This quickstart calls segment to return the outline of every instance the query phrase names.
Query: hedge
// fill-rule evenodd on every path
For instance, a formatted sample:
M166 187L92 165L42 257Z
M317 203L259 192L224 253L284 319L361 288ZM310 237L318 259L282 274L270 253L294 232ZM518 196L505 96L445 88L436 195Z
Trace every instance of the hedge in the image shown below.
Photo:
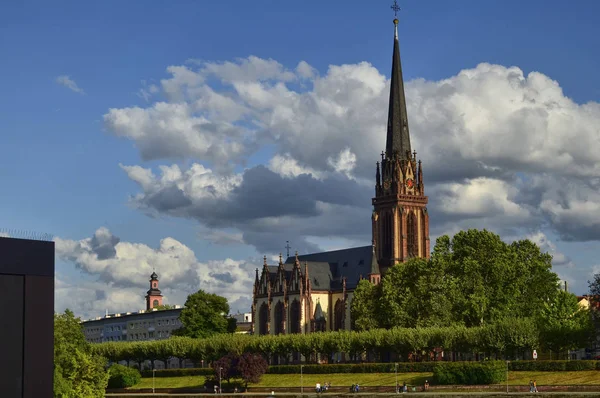
M302 373L309 374L322 374L345 373L395 373L395 363L362 363L360 364L339 364L303 365ZM400 362L396 364L398 373L423 372L432 372L436 362ZM270 366L267 373L274 374L301 374L300 365L280 365L276 366Z
M528 360L524 361L511 361L509 364L509 369L515 371L568 371L591 370L600 370L600 361L590 360Z
M213 376L215 371L211 368L180 368L178 369L160 369L155 371L155 377L171 377L194 376ZM153 370L145 370L141 372L143 377L153 377Z
M435 364L433 372L433 379L436 384L443 385L483 385L496 384L506 380L506 363L503 361L488 361L484 362L440 362Z
M509 371L568 371L591 370L600 370L600 361L588 360L548 360L528 361L509 361ZM359 373L395 373L395 363L362 363L360 364L324 364L320 365L310 364L302 365L302 373L307 374ZM506 361L466 362L439 362L397 362L397 373L404 373L435 372L435 368L440 365L455 364L462 366L480 366L481 364L498 363L502 364L502 371L506 372ZM183 368L179 369L161 369L155 371L155 377L205 376L214 376L214 370L210 368ZM274 365L269 367L267 373L274 374L301 374L300 365ZM141 372L143 377L152 377L152 370L145 370Z
M108 388L126 388L131 387L139 383L141 379L141 374L137 369L125 366L118 364L113 364L108 368L109 375Z

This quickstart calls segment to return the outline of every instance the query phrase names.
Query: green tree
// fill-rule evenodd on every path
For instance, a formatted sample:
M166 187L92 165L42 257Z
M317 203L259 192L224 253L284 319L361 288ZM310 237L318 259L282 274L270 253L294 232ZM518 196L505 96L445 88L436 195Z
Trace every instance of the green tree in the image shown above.
M452 275L448 274L444 263L420 258L413 258L402 264L397 264L389 269L382 282L381 291L380 305L387 310L386 317L383 321L383 326L392 327L413 327L446 326L452 323L452 299L454 295L456 284Z
M584 347L589 342L593 332L593 326L589 310L579 305L577 298L574 294L559 290L553 299L545 304L538 319L538 327L540 331L540 339L543 346L557 355L567 350L578 349Z
M67 309L64 314L54 314L54 397L59 398L71 398L104 397L109 376L105 369L106 359L94 353L90 344L86 342L82 329L79 318L75 318L73 312Z
M362 331L379 328L381 326L377 316L380 311L377 311L380 294L380 288L370 283L371 282L363 278L358 284L353 294L350 307L351 313L351 318L354 324L354 329L358 331Z
M556 293L557 275L552 272L552 257L529 240L522 240L508 244L502 241L498 235L486 230L471 229L457 233L454 237L443 236L437 239L431 259L414 258L390 268L380 286L372 286L367 280L361 281L355 291L351 306L352 316L357 330L367 330L379 327L423 327L461 325L469 327L482 326L514 318L537 318L544 303L552 299ZM378 318L376 314L384 312L386 316ZM378 307L386 311L377 311ZM496 352L502 347L495 347Z
M157 311L166 310L175 309L175 305L164 304L157 306L152 309L156 309Z
M229 306L227 299L218 295L199 290L199 291L188 296L186 301L185 306L180 315L180 319L183 325L182 327L174 332L175 335L184 336L195 338L203 338L220 333L226 333L228 330L227 314L229 313Z
M230 317L228 318L227 319L227 332L230 333L235 333L237 329L237 321L235 318L231 317Z

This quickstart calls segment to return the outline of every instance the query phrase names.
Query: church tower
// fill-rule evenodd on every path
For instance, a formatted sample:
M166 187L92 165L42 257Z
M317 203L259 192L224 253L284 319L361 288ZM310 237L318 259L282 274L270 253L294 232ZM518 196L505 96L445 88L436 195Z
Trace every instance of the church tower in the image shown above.
M150 288L147 292L146 299L146 310L151 310L151 309L162 305L162 299L163 297L159 289L158 282L159 284L158 276L154 271L150 277Z
M382 274L391 266L413 257L430 258L429 217L427 211L428 198L425 194L421 161L417 160L416 151L411 153L410 138L398 39L398 18L393 20L395 28L387 131L386 150L381 155L381 162L377 162L375 196L372 200L373 207L372 222L372 235ZM395 3L394 10L398 10Z

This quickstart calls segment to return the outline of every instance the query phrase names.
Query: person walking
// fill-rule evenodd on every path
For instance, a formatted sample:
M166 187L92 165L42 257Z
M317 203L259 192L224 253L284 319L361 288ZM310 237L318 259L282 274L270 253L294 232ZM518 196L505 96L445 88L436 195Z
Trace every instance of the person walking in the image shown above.
M537 393L538 391L537 387L537 383L535 379L533 382L533 392Z

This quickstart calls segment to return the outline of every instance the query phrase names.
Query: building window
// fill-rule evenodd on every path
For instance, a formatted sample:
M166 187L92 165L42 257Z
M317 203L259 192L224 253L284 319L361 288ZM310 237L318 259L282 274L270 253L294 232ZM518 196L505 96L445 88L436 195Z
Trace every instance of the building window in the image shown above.
M259 334L264 335L268 333L268 324L269 320L268 313L268 307L266 303L263 303L260 308L259 313Z
M412 211L408 214L407 221L407 254L409 258L418 256L418 249L417 242L418 240L417 221L416 215Z
M275 321L275 329L274 331L276 335L284 333L285 327L285 311L284 304L280 301L276 304L275 309L274 319Z
M301 322L300 315L301 314L300 309L300 302L296 299L294 299L290 307L290 333L299 333L301 332L301 328L300 326Z
M383 245L382 250L382 254L384 258L390 258L392 255L392 249L393 241L392 243L393 233L393 228L392 215L390 212L386 212L382 218L383 225L382 226L383 237L382 241Z
M334 329L335 331L344 329L343 325L344 315L344 305L341 299L337 299L334 309Z

